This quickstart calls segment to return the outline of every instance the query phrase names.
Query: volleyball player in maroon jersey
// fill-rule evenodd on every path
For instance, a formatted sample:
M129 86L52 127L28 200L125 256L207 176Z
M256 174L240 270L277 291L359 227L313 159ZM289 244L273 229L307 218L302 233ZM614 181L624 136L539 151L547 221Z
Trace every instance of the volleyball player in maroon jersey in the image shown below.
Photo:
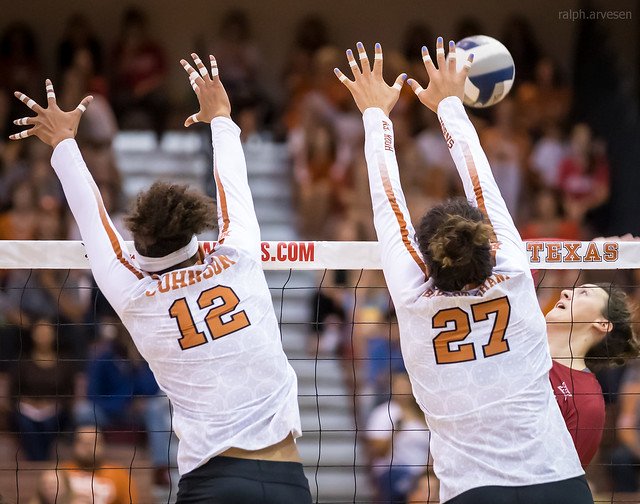
M581 462L584 467L588 465L596 453L602 438L605 420L605 407L601 387L593 373L612 366L625 364L626 360L638 355L638 349L630 322L631 316L625 293L620 288L605 284L586 284L575 288L563 290L560 299L546 316L548 340L553 363L549 376L556 399L573 440Z

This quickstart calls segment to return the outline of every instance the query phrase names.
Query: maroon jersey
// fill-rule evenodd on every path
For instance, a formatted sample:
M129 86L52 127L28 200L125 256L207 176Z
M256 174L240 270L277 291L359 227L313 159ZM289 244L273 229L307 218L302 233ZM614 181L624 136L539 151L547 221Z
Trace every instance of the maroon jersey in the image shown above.
M597 451L602 437L605 420L605 406L601 388L595 376L591 372L572 369L554 361L549 376L555 396L568 429L572 437L581 462L584 468L588 465Z

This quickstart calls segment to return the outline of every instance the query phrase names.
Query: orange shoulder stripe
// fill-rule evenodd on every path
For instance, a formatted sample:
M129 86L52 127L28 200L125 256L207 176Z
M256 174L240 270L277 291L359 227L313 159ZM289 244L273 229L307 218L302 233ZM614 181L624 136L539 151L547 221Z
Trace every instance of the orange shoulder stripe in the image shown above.
M477 170L474 160L468 145L464 142L459 142L462 148L469 175L471 179L474 192L478 207L485 216L493 228L491 221L487 212L484 197ZM491 239L494 243L497 239L495 232L492 232Z
M110 240L114 252L118 260L122 264L139 279L143 279L145 275L132 264L128 260L123 254L120 244L114 231L110 224L101 196L97 188L94 188L94 193L98 207L102 224Z
M428 273L426 265L414 247L409 239L409 234L406 221L396 199L386 166L384 162L379 162L379 170L386 195L390 205L393 210L400 229L403 244L414 260L423 272L426 278L428 278Z
M218 174L217 169L214 169L214 176L218 194L218 198L223 220L223 226L219 233L218 243L221 244L223 243L227 232L229 227L230 221L228 213L227 203L225 191L222 183L220 179Z

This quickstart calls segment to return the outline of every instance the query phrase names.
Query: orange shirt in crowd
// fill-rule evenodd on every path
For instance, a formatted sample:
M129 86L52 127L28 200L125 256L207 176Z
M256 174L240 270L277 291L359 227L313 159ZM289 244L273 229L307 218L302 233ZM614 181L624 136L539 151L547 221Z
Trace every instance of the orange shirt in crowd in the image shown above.
M116 464L107 462L102 464L102 468L90 471L79 468L74 462L62 465L69 480L70 488L75 499L80 502L85 502L95 504L128 504L138 502L138 494L135 481L130 478L129 470L122 468L116 468Z

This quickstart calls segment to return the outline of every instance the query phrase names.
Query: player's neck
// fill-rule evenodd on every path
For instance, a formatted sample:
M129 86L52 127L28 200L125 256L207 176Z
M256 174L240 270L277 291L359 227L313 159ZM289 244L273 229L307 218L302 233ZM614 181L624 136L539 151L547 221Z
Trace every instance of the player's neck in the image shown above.
M168 272L188 267L194 265L198 262L198 253L190 258L180 263L170 267L166 269L156 273L158 275L162 275Z
M584 359L589 347L586 335L582 334L578 331L573 332L569 335L563 333L555 334L548 328L548 340L551 357L557 362L570 368L582 370L586 368L585 360Z

